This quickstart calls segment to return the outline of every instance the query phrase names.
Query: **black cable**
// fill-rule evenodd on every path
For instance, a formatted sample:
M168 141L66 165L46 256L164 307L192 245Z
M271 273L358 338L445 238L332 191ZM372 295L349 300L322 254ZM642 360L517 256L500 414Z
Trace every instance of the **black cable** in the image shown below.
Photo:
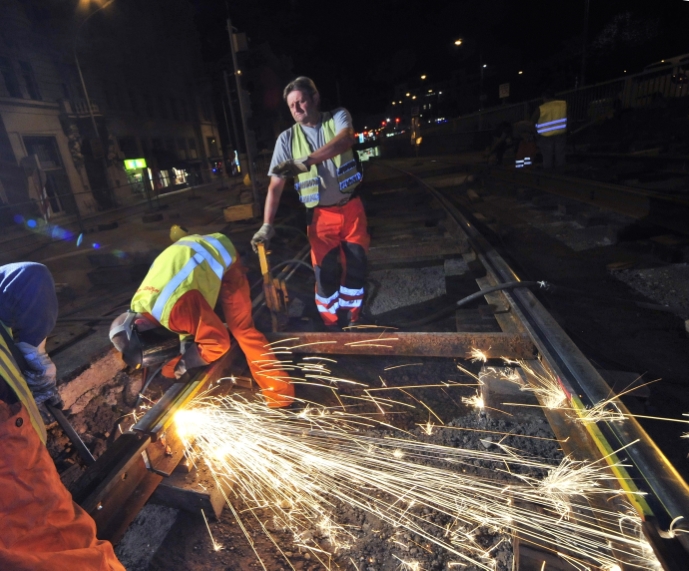
M408 328L418 327L432 323L448 316L455 312L457 308L467 304L486 295L486 294L507 289L512 289L518 287L539 287L547 289L550 285L546 282L522 281L513 281L491 287L477 292L461 299L451 305L437 311L418 320L405 323L395 323L387 325Z

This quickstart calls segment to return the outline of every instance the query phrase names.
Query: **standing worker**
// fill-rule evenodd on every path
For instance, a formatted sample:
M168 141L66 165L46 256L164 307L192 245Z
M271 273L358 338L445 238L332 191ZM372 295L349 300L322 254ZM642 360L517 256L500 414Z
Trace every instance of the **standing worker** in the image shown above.
M47 437L39 406L46 402L61 407L62 403L56 388L56 368L45 351L46 338L55 325L58 309L53 279L48 269L42 264L27 262L0 266L0 452L0 518L0 569L16 571L126 571L117 559L109 542L96 539L95 521L73 501L63 484L45 445ZM28 371L22 372L18 363L23 358Z
M338 310L346 310L349 325L360 323L366 273L366 256L370 241L364 207L354 191L362 180L362 171L352 149L355 139L351 116L345 108L338 108L331 112L320 112L320 95L313 81L306 77L299 77L284 87L283 96L296 123L289 129L281 133L276 143L269 171L270 179L264 211L264 223L251 241L255 251L257 242L268 242L274 235L273 223L287 178L296 177L295 187L301 201L307 208L308 235L316 281L315 299L318 310L327 329L338 330ZM341 279L338 279L338 254L343 269Z
M111 325L110 338L128 365L136 368L141 365L142 349L139 333L161 326L180 335L180 354L163 366L162 375L171 378L179 378L189 370L207 365L223 356L230 348L229 332L234 336L245 355L252 375L260 387L269 407L276 408L289 406L294 395L294 388L285 372L273 364L277 361L268 348L266 338L254 327L250 291L244 268L231 241L224 234L188 235L180 226L174 226L170 234L174 243L158 256L132 299L131 310L117 317ZM221 303L227 328L213 310L219 298Z
M532 121L535 125L538 136L538 145L543 158L543 168L548 170L553 168L553 162L556 167L564 167L567 124L567 103L563 100L556 100L552 91L545 91L543 98L544 102L533 114Z

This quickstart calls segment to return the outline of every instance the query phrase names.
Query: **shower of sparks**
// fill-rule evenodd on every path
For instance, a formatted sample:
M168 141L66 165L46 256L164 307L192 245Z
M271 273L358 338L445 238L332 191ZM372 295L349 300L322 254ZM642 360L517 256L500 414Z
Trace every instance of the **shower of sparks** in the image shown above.
M216 542L211 531L207 518L203 509L201 509L201 513L203 517L204 522L210 537L214 551L219 551L223 549L222 545Z
M469 397L461 397L462 403L463 403L480 410L482 410L485 406L484 399L478 392L474 395Z
M508 368L499 370L499 376L504 380L518 384L522 391L533 393L541 404L548 409L556 409L569 408L566 404L567 396L563 390L557 378L549 370L542 366L536 367L531 365L529 361L521 360L515 361L504 359L505 363L510 365L514 365L515 368ZM529 383L525 380L516 368L519 367L529 379Z
M619 493L609 487L615 478L600 465L565 459L558 465L521 454L516 450L495 442L490 450L461 449L429 443L408 432L398 431L399 437L390 436L391 426L364 416L355 415L342 408L310 407L300 412L269 408L236 395L218 397L202 396L175 417L175 425L191 459L207 463L219 488L231 490L227 499L235 517L240 517L232 502L243 505L243 517L253 517L264 530L268 511L273 528L290 532L296 545L328 568L330 553L347 557L356 539L351 526L337 520L338 506L364 511L395 529L391 543L403 543L404 534L421 537L414 543L425 551L445 550L459 569L463 566L492 571L497 567L494 554L479 543L481 528L510 535L514 534L544 549L563 552L581 568L613 569L618 563L610 548L635 561L639 569L657 570L652 554L641 548L640 518L634 513L620 514L612 509L591 508L586 499L594 494L613 499ZM413 569L414 562L399 559L402 568ZM439 517L429 519L426 511L433 510ZM376 397L376 407L390 404ZM275 539L266 530L266 536L279 549ZM493 479L496 472L501 473L502 480ZM472 465L469 474L462 469ZM386 428L386 435L375 428Z
M471 362L481 362L485 363L489 359L485 352L477 348L472 348L470 351L470 358Z
M610 423L619 422L625 422L626 416L616 408L613 399L609 399L598 403L592 407L578 411L577 416L569 415L577 422L584 424L588 424L600 422L606 422Z

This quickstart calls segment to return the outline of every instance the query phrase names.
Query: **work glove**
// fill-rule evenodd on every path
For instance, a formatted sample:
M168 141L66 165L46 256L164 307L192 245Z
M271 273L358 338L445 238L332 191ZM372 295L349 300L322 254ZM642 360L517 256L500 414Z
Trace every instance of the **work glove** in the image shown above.
M309 156L298 159L290 159L280 163L274 167L270 174L279 177L295 177L301 174L307 173L309 171L310 167L305 164Z
M62 400L57 390L56 367L45 350L45 339L36 347L24 342L19 342L15 344L21 352L28 368L24 371L24 377L37 405L44 403L50 404L59 408L63 406Z
M265 222L257 232L256 232L251 240L251 244L254 252L257 253L258 249L257 243L263 242L267 247L269 242L275 234L275 231L272 225Z
M175 368L174 373L176 379L180 379L185 374L191 370L200 367L208 365L209 363L201 357L198 345L190 339L182 341L181 348L182 355Z

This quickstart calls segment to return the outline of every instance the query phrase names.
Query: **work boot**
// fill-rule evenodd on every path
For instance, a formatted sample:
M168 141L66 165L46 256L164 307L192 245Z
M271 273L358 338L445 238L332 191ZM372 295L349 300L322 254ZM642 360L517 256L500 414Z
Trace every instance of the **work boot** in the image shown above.
M370 314L366 309L362 309L358 314L356 320L351 320L351 311L349 315L348 325L342 329L345 331L350 331L348 332L356 331L359 327L368 325L375 326L377 325L374 318Z

